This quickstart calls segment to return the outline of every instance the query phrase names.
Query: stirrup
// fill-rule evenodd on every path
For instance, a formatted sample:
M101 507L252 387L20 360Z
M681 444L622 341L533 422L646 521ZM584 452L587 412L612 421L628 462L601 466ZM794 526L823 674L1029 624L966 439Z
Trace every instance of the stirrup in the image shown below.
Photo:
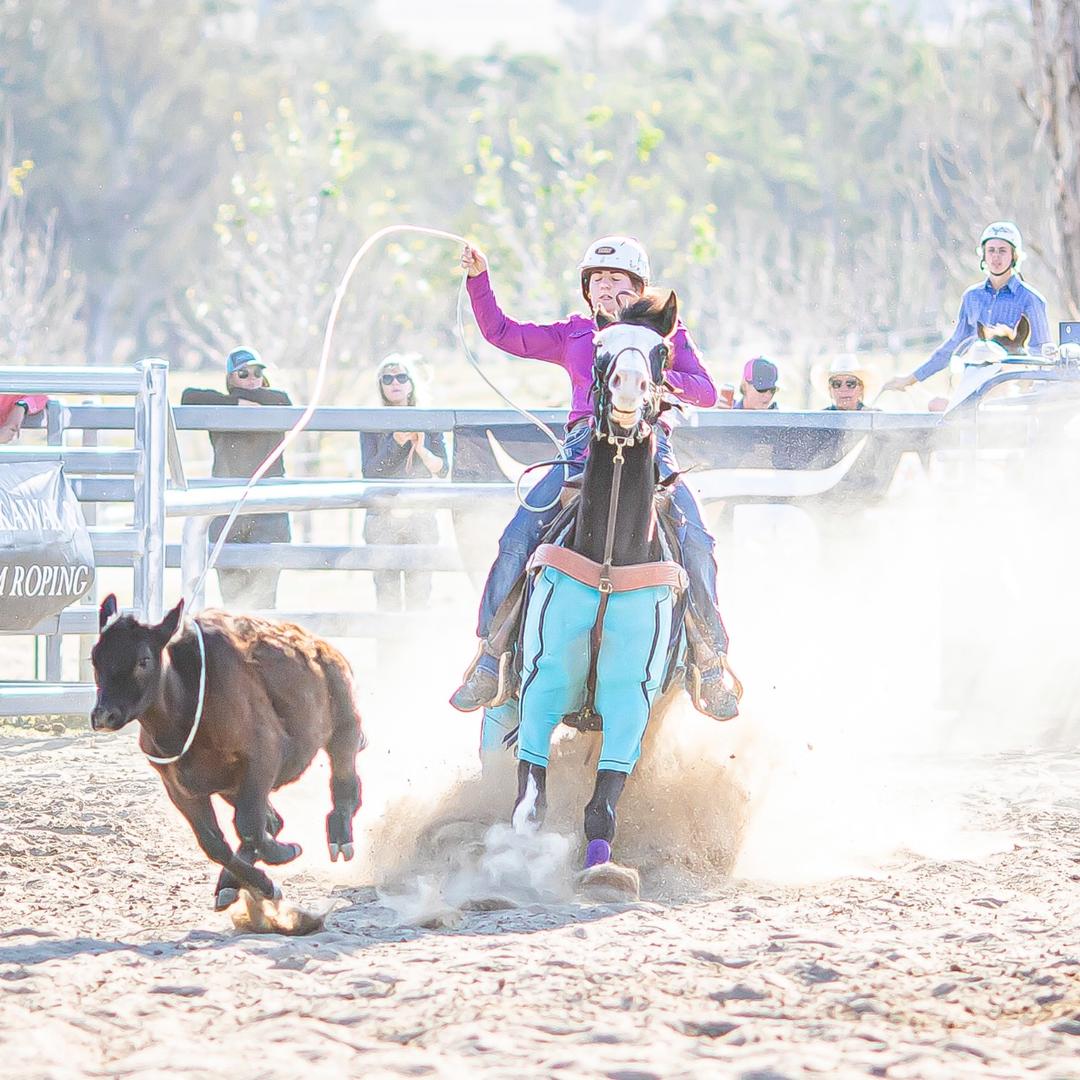
M508 650L499 655L498 664L497 687L494 695L489 702L475 707L477 708L495 708L505 704L517 691L517 677L512 665L512 652ZM465 671L462 678L462 687L466 684L479 665L480 658L486 652L487 640L482 639L472 661Z
M518 688L518 681L512 665L512 651L505 651L498 657L498 687L495 696L487 708L495 708L503 705L514 696Z

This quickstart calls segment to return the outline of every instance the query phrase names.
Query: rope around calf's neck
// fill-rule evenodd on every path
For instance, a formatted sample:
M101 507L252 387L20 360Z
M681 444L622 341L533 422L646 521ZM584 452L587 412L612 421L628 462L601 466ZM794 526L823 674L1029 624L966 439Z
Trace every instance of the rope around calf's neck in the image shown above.
M206 675L206 661L203 634L196 618L191 621L195 630L199 649L200 665L199 682L196 709L192 725L182 749L179 753L171 757L163 758L146 755L148 761L158 765L166 765L176 763L190 749L200 725L204 707Z

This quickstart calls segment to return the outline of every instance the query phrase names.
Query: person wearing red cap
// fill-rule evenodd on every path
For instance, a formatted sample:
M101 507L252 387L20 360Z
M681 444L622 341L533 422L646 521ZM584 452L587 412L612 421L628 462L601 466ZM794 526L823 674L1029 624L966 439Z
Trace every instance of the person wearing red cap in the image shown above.
M26 416L42 412L45 408L48 400L47 395L0 394L0 444L7 443L17 439Z
M749 361L744 365L740 387L740 397L732 408L748 410L771 410L778 409L777 397L778 391L778 369L775 364L763 357L759 356Z

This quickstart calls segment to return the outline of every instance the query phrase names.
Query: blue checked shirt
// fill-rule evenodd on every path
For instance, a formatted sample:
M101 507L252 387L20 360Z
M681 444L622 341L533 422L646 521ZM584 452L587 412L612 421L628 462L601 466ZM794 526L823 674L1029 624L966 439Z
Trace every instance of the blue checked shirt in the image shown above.
M979 322L984 325L1003 324L1015 327L1022 315L1026 315L1030 325L1029 352L1038 353L1043 344L1051 340L1044 297L1018 277L1014 273L1000 290L995 291L988 280L970 287L963 296L956 326L951 337L940 346L923 365L914 372L915 380L922 381L946 367L953 353L962 342L977 335Z

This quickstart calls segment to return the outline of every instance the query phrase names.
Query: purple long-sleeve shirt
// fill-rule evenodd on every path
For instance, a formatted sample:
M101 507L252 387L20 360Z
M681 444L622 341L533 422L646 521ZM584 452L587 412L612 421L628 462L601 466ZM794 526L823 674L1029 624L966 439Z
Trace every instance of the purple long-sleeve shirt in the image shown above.
M489 275L485 272L468 279L467 286L476 320L482 335L491 344L512 355L555 363L568 372L572 386L571 406L566 427L591 414L590 394L594 357L593 338L598 328L592 319L576 314L553 324L518 323L508 318L500 308L491 286ZM673 355L672 367L666 372L666 382L684 403L706 408L713 406L717 398L717 391L686 328L680 322L671 340Z

